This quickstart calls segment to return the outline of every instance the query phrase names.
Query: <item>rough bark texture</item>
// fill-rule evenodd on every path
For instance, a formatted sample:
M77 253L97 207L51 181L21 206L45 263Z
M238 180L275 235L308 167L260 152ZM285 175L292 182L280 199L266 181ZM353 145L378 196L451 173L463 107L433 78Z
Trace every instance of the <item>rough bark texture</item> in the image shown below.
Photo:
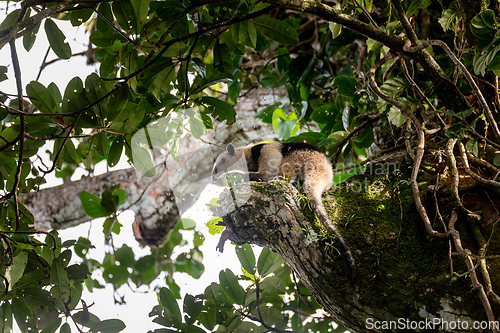
M419 331L410 325L423 325L433 320L445 321L443 325L427 326L421 331L436 332L459 322L471 325L474 320L485 321L486 316L476 291L472 287L467 273L459 276L450 271L461 274L467 271L461 257L451 254L449 239L429 239L414 206L412 193L406 183L394 179L389 182L369 176L345 183L325 195L325 207L349 246L357 263L358 276L354 283L349 280L349 270L345 257L332 248L333 241L319 226L307 204L294 187L284 182L254 183L240 184L222 194L219 200L221 206L217 214L223 217L223 224L227 226L224 236L237 244L250 243L260 245L280 254L284 260L297 274L305 285L318 299L332 316L353 332L392 332ZM493 286L500 285L499 260L490 262L490 272ZM500 237L495 234L491 239L488 255L499 254ZM397 325L391 328L382 327L383 323ZM465 227L463 218L460 223L461 233ZM499 312L498 303L494 308L494 314ZM468 246L472 244L469 237Z
M79 194L83 189L99 196L114 184L119 183L126 191L128 200L124 207L132 210L136 213L135 233L141 243L149 245L160 245L168 233L180 219L180 215L194 203L209 180L214 159L222 150L215 146L206 144L192 137L188 137L180 143L181 158L176 162L167 152L155 160L158 166L155 177L141 177L134 168L109 172L98 176L85 177L80 180L49 188L23 196L23 202L34 215L36 228L44 230L68 228L91 220L83 211L79 198ZM229 126L225 123L214 122L214 129L208 131L205 140L221 144L232 142L236 145L242 145L253 141L276 137L273 127L255 120L255 112L260 108L274 103L284 98L285 91L275 90L272 95L268 91L254 90L239 99L237 106L237 118L234 125Z

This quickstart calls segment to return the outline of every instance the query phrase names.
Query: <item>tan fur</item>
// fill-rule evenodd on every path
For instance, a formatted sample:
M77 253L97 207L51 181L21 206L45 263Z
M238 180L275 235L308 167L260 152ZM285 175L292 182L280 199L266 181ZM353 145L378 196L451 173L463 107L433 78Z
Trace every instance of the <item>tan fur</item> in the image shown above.
M305 194L311 202L313 210L325 228L332 234L337 235L337 240L346 256L351 269L352 279L356 277L356 266L350 250L332 222L329 218L322 202L322 193L330 189L333 181L333 169L331 164L325 155L319 151L306 149L296 150L283 157L282 152L282 144L278 142L272 142L262 147L258 161L254 161L251 154L251 147L234 149L234 154L231 154L229 149L218 157L214 166L212 177L214 181L221 175L230 171L239 171L248 172L251 180L270 181L280 176L286 179L291 178L299 178L302 182ZM247 163L242 163L243 159Z

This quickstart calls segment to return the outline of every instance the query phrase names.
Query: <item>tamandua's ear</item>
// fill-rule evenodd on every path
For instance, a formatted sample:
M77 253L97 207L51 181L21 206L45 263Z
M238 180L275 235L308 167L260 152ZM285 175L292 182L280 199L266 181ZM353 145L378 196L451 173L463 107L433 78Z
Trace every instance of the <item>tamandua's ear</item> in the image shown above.
M227 151L229 155L233 156L235 155L235 151L234 146L230 143L229 143L226 148Z

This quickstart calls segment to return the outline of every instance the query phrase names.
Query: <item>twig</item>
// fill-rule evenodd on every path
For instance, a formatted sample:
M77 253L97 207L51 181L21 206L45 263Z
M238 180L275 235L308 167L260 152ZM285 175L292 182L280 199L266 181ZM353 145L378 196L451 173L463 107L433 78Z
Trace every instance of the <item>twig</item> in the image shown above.
M452 51L443 41L439 40L429 40L421 43L416 46L412 46L408 40L404 48L405 52L415 52L424 48L430 45L440 46L447 54L448 56L459 69L465 77L471 86L474 92L477 96L489 122L488 124L492 127L494 135L498 142L500 142L500 131L498 127L497 123L482 93L477 84L463 63L456 57Z
M410 180L410 185L412 189L417 210L422 218L424 223L425 228L428 234L433 237L444 238L448 237L448 233L441 233L434 230L427 214L425 208L422 204L417 179L425 149L425 138L424 129L416 117L409 108L405 106L401 103L383 93L378 86L375 80L375 71L383 64L395 56L390 52L383 58L375 63L372 68L368 71L367 75L370 86L376 94L382 99L399 108L404 115L409 119L416 129L417 135L417 142L414 163Z
M20 226L19 204L18 199L18 187L20 183L21 173L22 166L23 162L25 126L26 124L24 115L20 115L19 144L19 151L17 167L16 171L12 190L15 210L16 226L16 230L18 230ZM21 72L14 39L9 42L11 50L11 56L13 64L16 81L17 92L18 96L19 106L20 110L24 111L23 94L22 89Z
M452 209L451 216L449 222L449 231L451 235L458 253L463 256L470 274L470 278L474 289L476 289L484 309L487 316L488 321L491 323L495 322L495 317L492 310L490 303L486 294L483 286L479 281L475 270L474 265L469 255L470 253L469 249L464 249L462 245L459 232L455 228L455 224L457 220L457 215L455 209ZM492 328L492 332L498 333L500 329L497 324Z
M464 146L460 141L459 143L459 147L461 154L462 160L463 158L466 173L470 175L475 181L484 185L493 187L498 188L500 188L500 182L495 181L482 178L478 174L471 170L469 164L466 150Z
M481 217L477 214L469 210L463 205L458 192L459 182L459 175L453 150L456 143L458 139L449 139L446 145L445 152L447 156L448 166L450 168L451 178L451 195L453 200L454 206L458 209L464 214L476 221L480 221Z

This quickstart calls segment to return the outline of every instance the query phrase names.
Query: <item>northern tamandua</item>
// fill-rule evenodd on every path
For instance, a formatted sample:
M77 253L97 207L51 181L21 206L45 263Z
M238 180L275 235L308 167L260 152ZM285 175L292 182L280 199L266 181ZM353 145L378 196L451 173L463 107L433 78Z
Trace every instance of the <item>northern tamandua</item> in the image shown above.
M217 158L212 171L212 181L217 181L220 176L232 171L238 171L248 173L250 181L269 181L279 176L297 178L301 180L305 194L312 204L314 212L325 228L332 234L336 235L336 239L345 255L350 266L352 280L356 275L356 266L352 255L344 240L328 216L321 199L322 193L330 189L333 181L333 168L326 156L316 147L306 143L285 143L274 142L266 144L260 144L243 148L235 148L231 143L227 146L226 151Z

